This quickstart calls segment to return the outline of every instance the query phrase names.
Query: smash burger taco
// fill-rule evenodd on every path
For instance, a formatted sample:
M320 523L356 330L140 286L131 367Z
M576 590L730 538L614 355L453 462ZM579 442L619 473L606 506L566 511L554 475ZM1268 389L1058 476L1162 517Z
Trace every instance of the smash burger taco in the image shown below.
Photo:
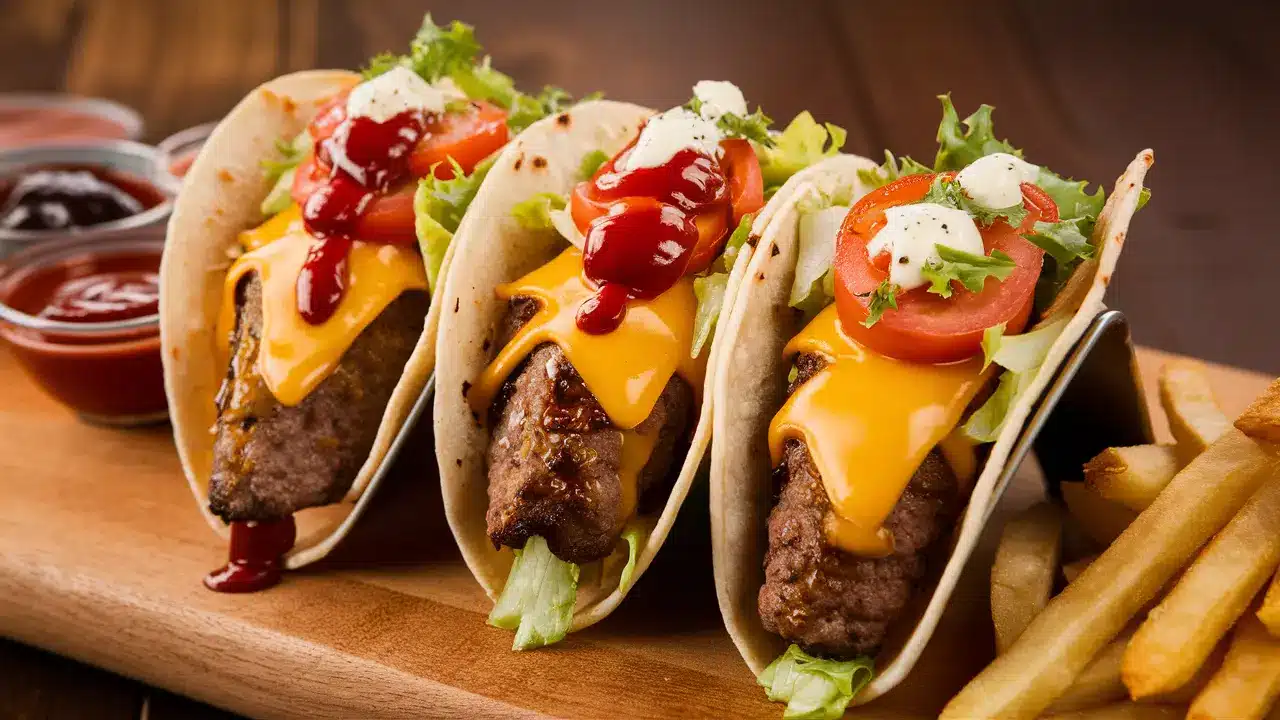
M797 175L765 227L725 326L715 377L711 492L715 575L722 613L736 645L772 700L788 702L787 717L839 717L849 702L863 703L888 691L905 677L928 641L997 495L996 482L1027 417L1054 373L1100 308L1130 221L1145 197L1142 182L1154 156L1145 150L1128 166L1109 198L1021 159L1021 153L993 135L989 105L962 121L945 95L938 153L932 167L890 155L883 166L850 155L827 160Z
M769 131L770 120L759 111L749 114L741 91L729 82L702 81L689 104L655 115L644 107L610 102L587 103L537 123L502 152L457 236L454 268L444 287L435 407L437 451L447 516L468 566L496 604L489 622L515 631L515 649L543 646L602 619L617 606L660 548L703 457L710 435L709 369L716 354L715 328L750 258L752 233L769 222L764 199L799 169L839 150L844 132L802 113L781 134Z
M406 56L380 55L362 75L341 71L308 71L280 77L254 90L221 122L195 162L173 213L161 270L161 327L166 386L177 448L189 483L215 529L230 536L231 564L205 579L211 589L236 592L262 588L278 580L280 567L295 568L323 557L351 527L370 495L392 444L432 374L440 281L448 269L450 239L497 153L515 132L558 108L566 96L550 88L537 98L515 92L510 79L490 67L468 25L435 26L428 16Z

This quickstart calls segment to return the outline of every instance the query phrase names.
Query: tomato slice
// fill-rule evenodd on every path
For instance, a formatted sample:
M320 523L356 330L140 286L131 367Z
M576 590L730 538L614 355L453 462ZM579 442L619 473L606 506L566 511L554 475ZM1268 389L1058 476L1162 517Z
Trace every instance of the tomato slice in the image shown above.
M448 160L451 156L467 175L481 161L504 146L510 138L506 111L487 102L473 102L471 109L464 112L441 113L428 118L423 139L418 143L410 157L410 171L414 177L423 177L432 172L440 179L451 179L455 172Z
M392 193L378 194L365 211L356 225L354 232L355 238L363 241L407 245L417 243L414 221L413 198L413 183ZM309 156L296 169L291 194L294 201L302 206L307 199L328 177L330 169L313 156Z
M329 100L322 104L308 126L308 131L314 143L318 143L332 136L336 129L347 116L346 105L351 89L342 91Z
M764 191L761 168L755 151L747 140L739 138L730 138L719 143L724 152L721 165L728 179L732 212L732 226L736 227L743 216L759 211L764 206Z
M1002 221L987 228L979 228L987 255L997 249L1009 255L1017 266L1004 281L989 279L977 294L957 285L949 299L928 292L926 286L898 294L897 309L889 309L872 328L863 327L872 293L888 276L887 270L868 257L867 244L885 224L885 209L917 201L925 195L935 175L909 175L864 196L851 210L838 235L834 260L836 300L842 328L851 337L883 355L911 361L941 363L962 360L980 352L983 333L988 328L1004 322L1007 334L1021 332L1030 317L1036 284L1043 264L1043 252ZM1029 216L1019 230L1027 230L1038 220L1057 221L1057 210L1051 199L1036 186L1024 183L1022 189Z

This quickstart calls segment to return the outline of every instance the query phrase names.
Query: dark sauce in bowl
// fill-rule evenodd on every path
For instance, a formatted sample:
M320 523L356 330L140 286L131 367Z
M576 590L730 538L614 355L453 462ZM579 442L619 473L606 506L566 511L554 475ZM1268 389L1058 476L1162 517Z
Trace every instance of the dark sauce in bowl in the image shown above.
M160 205L166 197L153 183L120 171L97 166L52 165L28 168L0 181L0 230L62 230L93 226L125 219Z

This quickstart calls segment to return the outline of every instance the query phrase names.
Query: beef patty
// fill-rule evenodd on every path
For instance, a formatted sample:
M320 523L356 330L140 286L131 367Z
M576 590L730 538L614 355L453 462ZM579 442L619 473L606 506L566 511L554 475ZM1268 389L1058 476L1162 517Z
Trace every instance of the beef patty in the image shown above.
M926 555L931 545L948 534L964 501L955 475L937 450L931 451L912 478L885 523L896 539L894 554L883 558L862 558L828 544L823 520L830 507L825 487L805 444L797 439L786 443L784 461L775 472L781 483L778 500L768 519L769 546L765 559L765 581L757 599L763 626L814 655L846 659L876 652L893 622L900 616L926 571ZM790 393L825 366L825 359L815 354L802 354L796 358L797 377L789 389Z
M238 288L237 320L231 341L232 360L217 399L219 413L215 428L214 459L209 489L209 510L226 521L265 521L283 518L300 509L337 502L346 494L369 453L389 399L420 336L430 297L422 291L406 292L396 299L358 336L342 358L338 367L295 407L283 406L272 394L255 368L262 329L262 287L257 275L249 275Z
M489 537L496 547L522 548L530 536L541 535L558 559L581 565L611 555L629 518L623 515L620 464L622 437L559 347L549 343L538 346L507 381L491 409L490 422L493 433L487 456L489 505L486 519ZM670 473L683 457L693 423L695 398L685 380L672 376L650 414L634 431L659 437L637 481L636 492L642 512L663 503L670 490ZM527 298L512 299L499 338L503 346L537 311L537 302Z

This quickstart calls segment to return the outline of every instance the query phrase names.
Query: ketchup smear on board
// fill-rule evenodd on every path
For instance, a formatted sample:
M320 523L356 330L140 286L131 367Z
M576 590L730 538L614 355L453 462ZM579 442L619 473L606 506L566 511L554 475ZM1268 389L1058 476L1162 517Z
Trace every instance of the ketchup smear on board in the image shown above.
M293 546L296 536L296 526L292 515L280 520L265 522L232 522L228 564L204 577L204 585L215 592L236 593L256 592L275 585L280 581L283 568L282 556Z
M329 177L307 199L303 207L303 219L307 230L317 241L311 248L300 272L296 287L297 307L304 320L313 325L322 324L331 317L344 295L348 279L347 259L351 245L351 233L378 193L386 191L409 174L411 152L426 130L426 113L411 109L380 123L366 117L346 117L331 136L315 145L316 157L332 169Z
M578 329L590 334L608 334L622 323L629 299L654 299L675 285L685 273L701 235L694 219L703 212L728 204L727 180L717 161L692 149L683 149L662 167L617 171L612 161L591 181L590 194L596 202L611 202L607 214L593 220L585 238L584 273L600 289L579 306L575 319Z

